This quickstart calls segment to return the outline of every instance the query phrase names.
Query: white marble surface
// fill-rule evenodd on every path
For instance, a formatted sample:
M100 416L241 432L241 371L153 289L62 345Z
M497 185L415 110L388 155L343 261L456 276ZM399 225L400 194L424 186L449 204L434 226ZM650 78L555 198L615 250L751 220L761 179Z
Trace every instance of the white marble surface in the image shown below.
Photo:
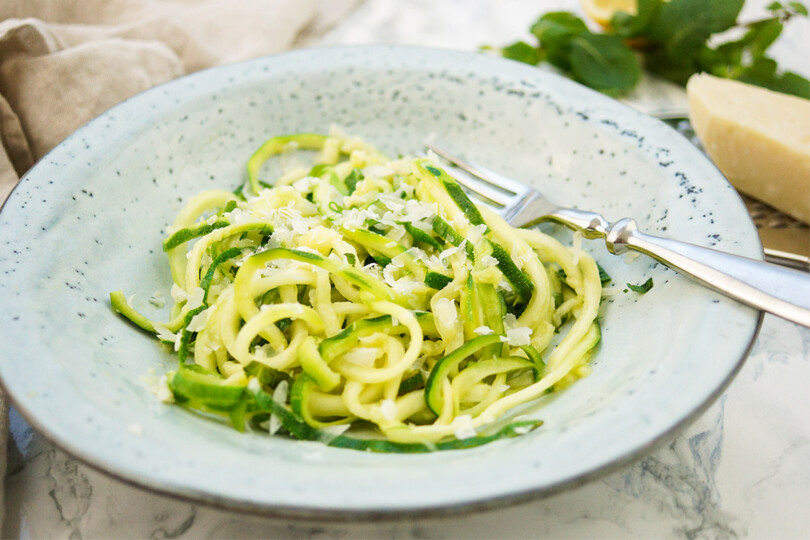
M806 413L810 410L810 330L767 315L758 338L742 371L716 403L672 441L629 466L579 488L547 498L495 511L433 519L344 524L278 520L242 515L155 495L116 481L74 461L41 437L12 411L9 469L5 484L5 517L1 536L29 538L263 537L270 538L425 538L470 537L514 538L537 537L568 538L807 538L810 527L810 422ZM320 40L320 44L390 42L473 50L482 43L502 44L526 35L528 25L542 10L579 8L575 1L369 0L349 19ZM810 51L808 22L800 21L775 48L783 64L808 75L804 53Z

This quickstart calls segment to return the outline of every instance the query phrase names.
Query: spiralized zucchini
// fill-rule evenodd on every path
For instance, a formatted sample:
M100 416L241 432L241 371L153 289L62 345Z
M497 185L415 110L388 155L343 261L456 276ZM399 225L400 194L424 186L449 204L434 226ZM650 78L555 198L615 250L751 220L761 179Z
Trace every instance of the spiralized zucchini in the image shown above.
M225 416L237 428L266 429L342 447L381 451L420 451L468 447L530 431L542 422L534 421L498 421L515 408L568 385L589 372L588 362L600 335L597 320L601 291L599 268L589 255L536 230L515 229L489 209L476 206L432 157L391 160L360 139L338 135L302 134L271 138L248 160L246 184L234 192L214 189L197 195L180 211L163 244L173 279L173 316L168 323L156 323L133 309L120 291L110 294L113 308L175 349L180 366L163 378L163 398L199 411ZM259 180L265 161L280 154L286 170L270 185Z

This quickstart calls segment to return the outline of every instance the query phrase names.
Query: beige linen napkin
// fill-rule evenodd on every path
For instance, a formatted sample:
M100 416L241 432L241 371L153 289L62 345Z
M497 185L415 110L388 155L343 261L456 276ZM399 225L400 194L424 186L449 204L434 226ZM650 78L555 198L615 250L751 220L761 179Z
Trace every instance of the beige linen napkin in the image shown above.
M319 35L345 16L362 0L1 0L0 5L0 204L4 201L22 175L44 154L77 128L113 105L143 90L181 75L212 66L278 52L295 46L307 38ZM5 477L8 429L7 404L0 388L0 481ZM0 528L2 523L4 505L0 486Z
M3 0L0 4L0 199L4 200L21 175L40 157L78 127L118 102L159 83L203 68L281 51L296 45L305 36L322 32L349 12L360 0Z

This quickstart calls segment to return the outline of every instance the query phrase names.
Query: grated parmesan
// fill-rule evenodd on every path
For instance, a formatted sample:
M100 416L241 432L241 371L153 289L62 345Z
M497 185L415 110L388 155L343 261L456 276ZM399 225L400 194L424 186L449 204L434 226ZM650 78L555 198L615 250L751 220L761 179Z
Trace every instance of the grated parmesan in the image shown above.
M458 320L458 314L456 305L453 300L446 298L438 298L433 303L433 310L434 316L443 326L448 327L453 326Z
M284 404L287 400L289 389L289 383L285 380L281 380L274 390L272 397L273 401L279 404ZM271 435L277 433L281 426L281 421L277 414L271 414L269 421L268 430Z
M177 338L177 334L171 331L164 325L158 323L154 325L156 332L157 338L161 341L170 342L174 343Z
M394 400L390 399L384 399L380 404L380 410L383 416L386 420L391 421L395 420L398 412L397 406Z
M471 438L477 435L471 416L467 414L458 416L453 419L451 426L457 439L462 440Z
M155 389L155 393L159 401L166 403L174 403L174 395L169 386L167 377L164 373L160 378Z
M203 305L203 300L205 295L205 291L200 287L196 287L188 296L186 307L189 311L197 308Z
M204 329L207 323L211 310L207 309L202 311L193 317L187 326L187 330L190 332L198 332Z

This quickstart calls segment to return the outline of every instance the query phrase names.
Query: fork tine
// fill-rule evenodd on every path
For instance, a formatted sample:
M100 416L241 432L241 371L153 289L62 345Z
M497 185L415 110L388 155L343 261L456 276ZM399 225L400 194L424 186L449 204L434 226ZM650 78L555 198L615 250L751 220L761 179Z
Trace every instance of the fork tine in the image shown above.
M525 194L530 188L523 184L512 179L468 161L432 143L426 143L425 147L437 154L441 158L463 170L477 180L477 186L482 181L502 192L513 195L507 200L512 201L515 195L519 196Z
M507 194L474 177L459 167L448 162L441 165L461 186L468 194L477 198L486 204L493 206L498 210L509 205L514 200L514 195Z

